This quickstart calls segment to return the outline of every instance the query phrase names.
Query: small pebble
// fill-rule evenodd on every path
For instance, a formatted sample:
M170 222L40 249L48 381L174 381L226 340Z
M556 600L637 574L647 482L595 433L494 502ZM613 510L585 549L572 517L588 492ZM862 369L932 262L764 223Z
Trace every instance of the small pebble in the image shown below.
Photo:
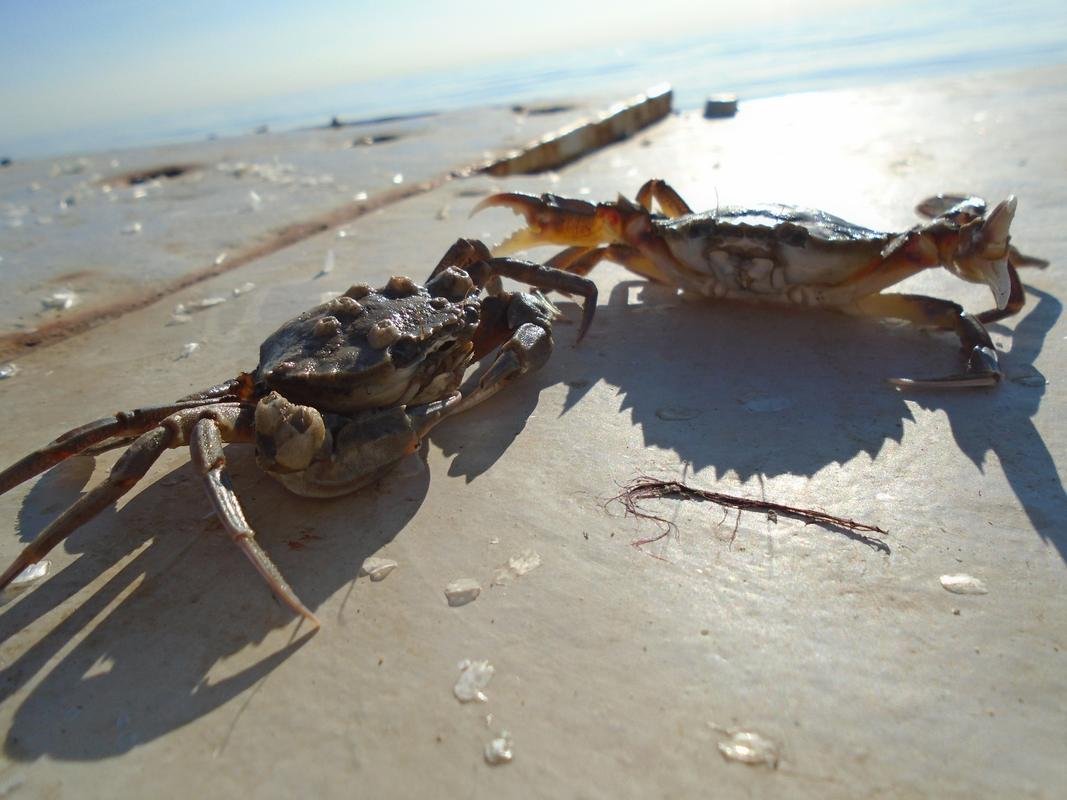
M227 298L222 296L214 296L187 303L181 303L174 307L174 315L183 315L207 309L227 302Z
M55 292L41 300L43 308L49 310L65 310L70 308L79 301L79 297L77 293L70 289L65 289Z
M200 343L195 342L191 342L184 345L183 346L177 360L188 358L201 347Z
M735 116L738 109L738 98L733 94L716 94L708 97L705 104L704 111L704 116L706 119L727 118Z
M124 235L132 235L140 233L142 230L142 223L138 222L133 222L123 227L121 231Z
M779 758L778 749L774 742L754 732L737 731L730 734L729 738L718 743L718 748L724 757L730 760L752 765L764 765L773 768L777 766Z
M365 559L359 570L359 575L369 577L372 582L378 582L384 580L399 564L395 561L390 559L375 557Z
M495 669L487 660L475 661L465 659L458 664L460 675L453 689L454 696L462 703L477 702L487 702L488 698L483 690L488 686L495 673Z
M6 588L0 594L0 605L4 604L46 577L51 567L51 561L43 560L29 566L16 576Z
M479 595L481 591L480 584L476 580L469 578L462 578L453 581L448 584L445 589L445 595L450 606L457 607L465 605L475 600Z
M484 756L486 763L493 766L509 763L513 760L513 743L510 735L508 731L502 731L501 736L490 741L485 747Z
M983 581L973 576L966 574L955 574L953 575L941 575L940 582L944 589L952 593L970 595L983 595L989 593Z
M18 365L12 362L0 364L0 379L5 379L15 377L20 371Z

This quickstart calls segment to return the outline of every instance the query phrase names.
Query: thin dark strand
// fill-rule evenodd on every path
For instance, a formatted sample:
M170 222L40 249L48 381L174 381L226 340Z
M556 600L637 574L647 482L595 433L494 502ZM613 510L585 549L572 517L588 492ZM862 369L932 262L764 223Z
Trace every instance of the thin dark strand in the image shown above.
M717 503L721 506L760 512L802 520L807 524L818 524L888 555L892 551L882 539L864 535L861 531L883 534L888 532L877 526L837 516L815 509L808 509L695 488L678 481L664 481L645 476L641 476L630 483L614 499L622 503L627 513L635 517L655 521L665 526L663 532L657 537L639 541L643 543L657 541L670 533L677 525L662 517L649 513L639 506L640 500L665 498Z

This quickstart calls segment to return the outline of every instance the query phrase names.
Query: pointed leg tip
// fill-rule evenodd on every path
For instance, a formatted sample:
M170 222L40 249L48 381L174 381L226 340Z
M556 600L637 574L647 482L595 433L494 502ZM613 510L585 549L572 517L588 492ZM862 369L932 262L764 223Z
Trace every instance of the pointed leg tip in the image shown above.
M904 390L993 388L999 385L1000 376L995 374L985 375L974 375L962 374L938 378L922 379L900 378L891 378L886 380L897 389Z

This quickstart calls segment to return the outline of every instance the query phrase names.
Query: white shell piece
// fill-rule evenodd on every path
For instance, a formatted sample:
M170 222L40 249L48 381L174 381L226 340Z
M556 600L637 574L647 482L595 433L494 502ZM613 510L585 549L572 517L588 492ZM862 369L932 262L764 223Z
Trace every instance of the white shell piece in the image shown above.
M505 585L515 578L528 573L541 565L542 559L540 555L532 550L526 550L521 553L510 558L506 564L500 566L496 571L492 581L492 585Z
M377 557L370 557L365 559L359 570L359 575L369 577L372 582L378 582L383 580L399 565L396 561L389 559Z
M24 569L0 594L0 606L12 600L19 594L47 576L51 566L51 561L43 560Z
M44 309L53 310L66 310L77 304L80 298L77 293L71 289L62 289L51 294L41 300L42 305Z
M227 302L227 298L223 296L214 296L187 303L178 304L174 310L174 315L185 315L210 308L223 303Z
M192 342L184 344L178 357L179 360L189 357L201 347L201 344L196 342Z
M249 207L251 211L256 212L262 209L263 201L260 195L253 190L250 190L248 195Z
M13 589L24 589L46 577L50 569L51 562L47 560L42 560L25 568L21 573L13 579L8 588Z
M140 233L143 227L141 222L132 222L123 227L121 231L124 235L134 235Z
M453 581L448 584L445 589L445 596L450 606L457 607L465 605L475 600L479 595L481 591L481 587L477 580L469 578L461 578Z
M239 296L255 289L256 287L255 283L251 282L246 282L239 286L232 289L233 296Z
M494 766L507 763L513 760L513 743L510 735L508 731L502 731L500 737L495 738L488 743L485 748L484 755L485 761L490 765Z
M730 734L729 738L718 743L718 748L724 757L730 760L753 765L765 765L773 768L777 766L779 755L777 744L755 732L736 731Z
M10 362L4 364L0 364L0 379L12 378L20 372L20 369L17 364Z
M940 582L943 588L952 593L959 594L978 595L987 594L988 590L983 581L973 576L966 574L955 574L949 575L947 574L940 577Z
M476 702L486 702L488 698L483 690L487 688L495 673L495 669L487 660L475 661L465 659L457 665L460 671L460 675L452 690L455 696L461 703Z

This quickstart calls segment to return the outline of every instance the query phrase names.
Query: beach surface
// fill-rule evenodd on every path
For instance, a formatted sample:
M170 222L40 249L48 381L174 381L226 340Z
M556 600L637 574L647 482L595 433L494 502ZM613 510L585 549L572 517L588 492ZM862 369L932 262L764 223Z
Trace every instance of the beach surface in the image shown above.
M1019 198L1012 241L1052 265L1024 273L1027 307L990 329L1006 379L993 391L900 393L885 378L952 373L960 362L954 337L825 312L691 302L607 262L593 272L601 297L588 337L575 347L577 305L564 298L547 366L431 433L424 450L371 490L323 502L294 497L257 467L250 447L226 449L234 484L261 543L324 626L310 636L220 533L185 449L166 453L138 486L52 552L47 580L0 608L0 795L16 797L430 796L521 797L1061 797L1067 789L1067 497L1062 486L1067 439L1065 276L1067 66L746 101L731 120L681 113L556 171L508 178L451 173L579 118L598 104L543 115L488 109L370 126L258 136L56 162L19 162L0 170L0 209L22 223L2 230L0 324L16 374L0 383L6 422L0 457L7 464L72 427L118 410L164 402L253 368L261 340L287 319L358 282L380 285L397 273L422 279L460 235L497 243L520 222L503 210L467 215L487 194L504 189L608 201L654 177L668 179L696 209L770 201L818 207L871 228L910 228L916 202L939 191ZM653 521L628 518L611 498L640 474L834 514L884 527L884 549L794 520L677 501L648 501L647 509L675 523L667 538ZM72 500L104 478L116 455L75 459L0 497L0 561L6 563ZM934 270L900 287L986 309L990 292ZM17 336L127 295L141 299L90 326L32 343ZM483 702L457 699L457 679L484 677L483 659L494 668ZM475 601L451 608L444 588L460 578L481 584ZM116 177L169 164L194 168L123 185ZM383 581L359 573L371 557L397 562ZM71 307L43 309L41 301L67 289L77 297ZM326 219L277 246L279 231ZM513 760L489 765L507 747Z

